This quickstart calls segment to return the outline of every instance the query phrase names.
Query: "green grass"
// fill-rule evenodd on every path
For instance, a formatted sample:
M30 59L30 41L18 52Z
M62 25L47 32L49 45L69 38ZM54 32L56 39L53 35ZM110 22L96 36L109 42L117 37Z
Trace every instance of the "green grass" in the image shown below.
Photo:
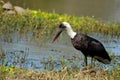
M51 34L56 32L56 29L58 29L60 23L64 21L66 21L70 23L74 30L79 32L88 33L94 32L106 34L115 35L120 35L120 24L118 23L101 22L100 20L89 16L85 16L79 17L71 15L69 16L66 14L60 14L54 13L56 12L51 13L40 11L28 10L26 15L9 15L2 11L1 7L0 9L0 35L7 35L8 38L11 38L13 33L16 31L18 31L20 37L28 33L32 33L35 40L43 39L46 38L48 39ZM48 37L45 36L47 35Z

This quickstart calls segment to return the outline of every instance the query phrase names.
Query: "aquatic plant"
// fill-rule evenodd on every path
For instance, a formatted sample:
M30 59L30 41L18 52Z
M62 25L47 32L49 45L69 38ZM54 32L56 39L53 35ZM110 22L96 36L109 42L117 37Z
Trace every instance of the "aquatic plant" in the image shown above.
M27 53L23 51L15 51L11 52L7 51L6 52L4 51L3 53L3 50L0 54L0 63L1 61L0 65L11 66L21 67L24 68L22 67L26 68L27 66L26 67L27 62L26 64L27 61L28 53Z
M79 71L80 70L80 67L82 68L82 65L81 65L82 64L79 58L78 58L75 59L75 56L71 58L66 58L64 56L59 56L59 57L58 56L49 56L48 58L42 58L42 59L40 59L40 64L43 65L44 70L50 70L50 71L59 71L65 68L65 67L69 69L68 71L75 71L76 70L76 71ZM77 56L76 56L77 57ZM56 58L57 57L57 58ZM80 66L81 65L81 66Z
M24 69L23 70L24 66L16 67L15 66L19 64L24 64L24 60L23 58L24 56L26 62L27 53L26 55L23 51L16 51L14 52L7 52L7 54L4 56L8 57L6 55L11 56L9 60L7 59L10 62L13 58L13 63L12 61L10 67L4 66L6 65L1 65L0 68L0 79L8 79L6 80L14 79L21 80L19 79L30 80L42 80L40 79L47 80L54 80L58 79L63 80L61 79L66 80L70 79L73 80L104 80L104 79L108 80L112 80L117 79L119 80L120 76L120 64L118 63L114 63L113 64L114 60L111 65L108 65L115 67L111 70L107 70L109 69L107 68L103 65L102 66L98 63L97 63L94 65L100 68L94 69L95 68L90 68L86 70L86 69L83 70L81 66L83 65L81 64L80 63L81 59L80 56L77 55L70 58L66 58L65 56L52 56L52 55L47 58L44 58L40 60L41 64L43 64L45 70L43 71L36 71ZM118 61L120 56L113 56L113 58L117 58Z
M6 54L4 53L6 52L2 51L0 53L0 59L1 65L4 65L5 59Z

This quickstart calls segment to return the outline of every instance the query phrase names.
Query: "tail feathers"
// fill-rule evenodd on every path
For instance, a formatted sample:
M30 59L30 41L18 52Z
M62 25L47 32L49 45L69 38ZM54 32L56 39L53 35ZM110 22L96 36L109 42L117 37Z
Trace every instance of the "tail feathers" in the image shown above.
M108 58L98 57L100 56L94 56L94 58L98 60L98 61L103 63L106 64L110 64L111 60L108 56Z

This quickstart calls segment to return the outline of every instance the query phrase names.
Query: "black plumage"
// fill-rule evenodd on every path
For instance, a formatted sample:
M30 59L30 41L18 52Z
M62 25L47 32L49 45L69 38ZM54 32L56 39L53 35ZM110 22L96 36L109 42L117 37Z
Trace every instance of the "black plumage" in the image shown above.
M78 50L79 50L84 54L85 58L86 66L87 64L87 57L90 56L91 58L95 58L96 59L100 62L104 63L105 64L109 64L111 60L107 52L102 44L102 43L95 39L91 37L84 34L78 33L77 33L75 37L72 39L71 40L74 47Z

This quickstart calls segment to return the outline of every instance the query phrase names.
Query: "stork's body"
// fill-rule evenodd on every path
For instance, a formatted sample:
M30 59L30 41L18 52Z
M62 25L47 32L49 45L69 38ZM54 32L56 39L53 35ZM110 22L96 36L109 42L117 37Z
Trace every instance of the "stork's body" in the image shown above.
M92 58L94 58L101 62L105 64L109 64L111 59L110 58L103 45L97 40L84 34L78 33L80 34L76 34L76 36L72 39L71 40L74 47L78 50L79 50L84 54L85 58L86 66L87 64L87 58L88 56Z
M85 57L85 62L87 66L87 57L89 56L99 61L100 62L104 63L105 64L109 64L111 60L107 52L102 44L102 43L95 39L91 37L81 33L77 33L73 31L69 23L65 22L63 22L60 26L59 25L60 29L59 31L54 38L53 41L54 42L64 29L65 30L66 30L68 35L70 36L71 40L71 41L73 45L76 49L81 51L84 55Z

